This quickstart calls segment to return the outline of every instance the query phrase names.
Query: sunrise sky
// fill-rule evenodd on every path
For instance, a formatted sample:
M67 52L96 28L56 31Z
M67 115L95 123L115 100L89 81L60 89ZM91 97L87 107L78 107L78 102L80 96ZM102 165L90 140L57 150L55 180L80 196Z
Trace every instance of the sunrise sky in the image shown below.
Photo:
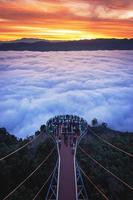
M22 38L24 37L29 38L38 38L54 40L76 40L80 39L103 38L133 38L133 0L0 0L0 40L12 40Z

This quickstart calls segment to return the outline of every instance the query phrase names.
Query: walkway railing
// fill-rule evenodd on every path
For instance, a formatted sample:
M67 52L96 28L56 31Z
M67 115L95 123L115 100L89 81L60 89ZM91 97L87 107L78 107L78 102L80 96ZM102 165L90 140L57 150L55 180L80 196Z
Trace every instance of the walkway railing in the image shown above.
M85 129L83 132L82 130L80 136L76 142L75 150L74 155L74 167L75 179L76 199L77 200L79 199L79 195L80 196L80 200L88 200L88 198L85 186L84 185L84 181L83 183L82 177L80 173L80 169L78 164L77 161L76 157L77 151L78 146L81 140L85 135L86 133L87 135L87 130L89 129Z

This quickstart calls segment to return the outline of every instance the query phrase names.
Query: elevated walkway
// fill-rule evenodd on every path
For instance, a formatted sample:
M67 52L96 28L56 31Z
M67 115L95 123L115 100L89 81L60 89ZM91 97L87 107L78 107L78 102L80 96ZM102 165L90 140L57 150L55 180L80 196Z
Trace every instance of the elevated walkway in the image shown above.
M74 162L74 149L72 143L73 145L73 136L68 135L70 136L64 137L62 134L61 139L61 143L59 144L60 148L59 153L60 151L60 161L61 159L60 167L59 184L59 190L58 199L61 200L76 200L76 192L75 179Z

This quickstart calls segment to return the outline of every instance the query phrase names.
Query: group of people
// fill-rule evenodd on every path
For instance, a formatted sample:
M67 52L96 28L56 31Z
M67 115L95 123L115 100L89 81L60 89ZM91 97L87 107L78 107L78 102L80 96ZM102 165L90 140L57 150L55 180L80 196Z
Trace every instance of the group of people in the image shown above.
M72 150L73 153L75 149L75 148L78 135L77 136L74 132L74 134L63 134L58 136L58 141L59 147L60 149L62 143L63 141L66 146L70 146Z

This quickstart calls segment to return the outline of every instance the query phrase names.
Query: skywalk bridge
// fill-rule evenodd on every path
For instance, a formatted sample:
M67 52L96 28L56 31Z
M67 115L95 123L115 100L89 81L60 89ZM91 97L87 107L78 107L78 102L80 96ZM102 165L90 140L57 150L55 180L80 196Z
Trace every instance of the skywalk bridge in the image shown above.
M76 162L76 150L78 141L79 141L83 134L85 134L88 126L86 121L84 119L77 116L69 115L66 115L62 116L58 116L49 120L47 123L47 132L53 136L57 144L59 161L58 160L58 165L57 169L58 173L58 177L55 173L56 178L53 179L50 186L46 199L50 199L67 200L75 200L80 199L80 200L84 199L84 200L88 199L81 175ZM52 188L53 188L57 190L53 192ZM56 183L55 185L55 181L56 179Z
M127 188L133 192L133 187L124 181L119 177L115 174L114 174L106 168L100 163L96 160L87 152L80 146L80 142L83 137L87 134L91 134L99 140L114 149L121 152L126 155L133 159L133 155L130 153L125 151L110 143L98 135L93 131L91 129L86 120L77 116L71 115L61 115L50 119L46 125L46 134L42 133L27 143L21 147L0 159L0 163L6 159L7 159L23 149L27 146L31 144L40 137L41 134L45 137L50 136L54 142L56 146L58 154L58 158L54 168L52 172L48 177L40 189L32 200L37 200L40 194L48 183L49 185L47 194L43 200L89 200L83 180L82 176L98 191L104 200L109 200L109 198L103 191L98 188L86 174L82 168L78 164L76 158L77 146L80 150L80 151L92 161L121 183ZM49 158L52 154L55 148L53 148L47 156L31 174L27 177L16 187L8 194L1 200L7 200L21 187L41 168L44 163L46 163Z

